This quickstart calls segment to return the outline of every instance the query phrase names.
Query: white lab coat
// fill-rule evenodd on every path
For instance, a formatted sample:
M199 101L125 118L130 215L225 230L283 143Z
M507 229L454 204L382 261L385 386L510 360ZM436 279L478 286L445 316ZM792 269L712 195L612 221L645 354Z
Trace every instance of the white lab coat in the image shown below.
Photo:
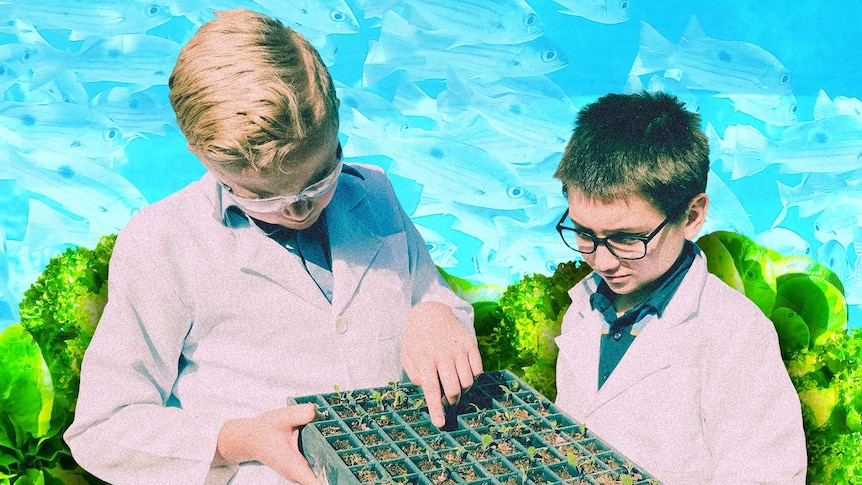
M661 317L651 320L642 330L601 389L597 390L602 315L590 309L589 295L595 291L599 277L593 272L568 292L574 301L563 319L561 335L556 339L560 350L557 366L557 405L647 472L667 484L805 484L807 458L800 402L781 359L776 332L770 320L749 300L707 272L705 256L699 254Z
M354 176L344 172L326 214L332 257L333 293L331 306L296 257L253 226L233 227L222 221L216 181L210 173L174 195L141 210L118 235L109 270L109 300L82 364L81 385L75 420L65 434L75 459L87 470L114 484L166 483L283 483L275 473L260 464L209 469L220 429L227 419L253 416L285 405L289 397L331 392L336 384L343 389L381 386L401 378L400 341L410 307L421 301L440 301L452 307L458 320L472 333L472 308L444 284L422 239L397 200L389 180L379 168L353 164Z

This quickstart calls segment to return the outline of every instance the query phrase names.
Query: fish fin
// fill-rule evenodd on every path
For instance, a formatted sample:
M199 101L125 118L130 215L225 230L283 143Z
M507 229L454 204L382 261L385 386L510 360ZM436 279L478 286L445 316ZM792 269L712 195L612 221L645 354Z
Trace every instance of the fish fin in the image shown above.
M439 121L439 117L437 111L437 101L422 90L416 83L407 81L398 83L396 87L393 99L393 105L397 107L401 112L408 116L422 116Z
M403 55L406 50L413 47L419 30L410 24L402 17L392 11L388 11L383 14L380 34L377 41L369 41L369 49L363 67L363 86L369 86L374 84L396 71L404 70L417 63L424 63L420 54L413 49L409 57Z
M385 12L389 10L399 3L400 0L357 0L356 7L363 11L363 18L368 19L381 16Z
M450 206L437 196L423 189L420 195L416 208L410 216L412 218L434 215L455 215Z
M623 88L623 92L628 93L638 93L644 91L645 87L639 76L629 75Z
M690 43L695 40L703 39L707 37L697 17L693 13L680 40L680 44Z
M829 97L825 90L820 89L816 98L813 115L815 121L834 116L838 114L837 109L833 101Z
M640 75L664 70L670 68L670 60L676 48L671 42L661 35L658 31L645 21L641 21L640 43L640 47L632 66L629 75Z
M450 70L447 76L446 83L446 90L437 95L436 102L437 110L445 118L451 118L451 115L459 115L470 111L470 99L477 95L455 72Z
M367 57L363 66L362 79L362 86L367 87L375 84L392 73L401 68L395 64L387 61L377 41L369 41L369 48Z

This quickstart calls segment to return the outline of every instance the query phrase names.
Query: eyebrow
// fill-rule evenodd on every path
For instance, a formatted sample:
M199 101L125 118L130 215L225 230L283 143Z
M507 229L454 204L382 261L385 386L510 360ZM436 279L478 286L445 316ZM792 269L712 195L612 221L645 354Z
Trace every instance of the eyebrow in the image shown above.
M605 237L611 237L621 235L633 236L644 235L648 234L651 230L633 230L624 228L622 229L617 229L606 233ZM584 226L571 219L570 215L568 220L573 224L574 228L578 230L595 236L596 232L592 229Z

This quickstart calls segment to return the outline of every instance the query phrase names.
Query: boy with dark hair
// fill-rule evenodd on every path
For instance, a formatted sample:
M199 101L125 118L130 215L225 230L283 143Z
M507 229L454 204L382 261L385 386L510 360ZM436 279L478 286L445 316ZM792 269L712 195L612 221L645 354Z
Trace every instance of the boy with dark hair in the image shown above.
M708 205L706 186L709 163L708 142L700 127L700 118L670 95L642 93L624 95L610 94L583 108L555 176L562 182L569 206L556 227L566 245L580 253L594 271L569 291L573 301L563 318L557 367L557 405L661 481L668 484L745 483L805 484L806 454L800 402L781 359L776 332L770 320L749 300L707 272L705 257L692 241L702 228Z

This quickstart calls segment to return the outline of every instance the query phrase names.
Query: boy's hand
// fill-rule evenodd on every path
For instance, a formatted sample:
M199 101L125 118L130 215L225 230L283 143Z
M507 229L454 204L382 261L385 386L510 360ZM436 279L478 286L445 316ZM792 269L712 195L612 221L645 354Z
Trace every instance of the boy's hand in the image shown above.
M445 417L441 400L441 385L446 402L456 405L462 391L472 387L474 377L482 373L481 357L475 340L456 318L448 306L435 302L423 302L414 306L410 311L402 342L401 356L404 369L412 383L422 387L432 422L436 427L442 427L445 423Z
M284 477L304 485L316 485L321 482L315 477L304 456L300 453L298 444L300 427L314 420L317 407L313 404L303 404L276 409L252 418L240 418L227 421L219 433L216 457L212 465L236 464L249 461L257 461L269 467Z

